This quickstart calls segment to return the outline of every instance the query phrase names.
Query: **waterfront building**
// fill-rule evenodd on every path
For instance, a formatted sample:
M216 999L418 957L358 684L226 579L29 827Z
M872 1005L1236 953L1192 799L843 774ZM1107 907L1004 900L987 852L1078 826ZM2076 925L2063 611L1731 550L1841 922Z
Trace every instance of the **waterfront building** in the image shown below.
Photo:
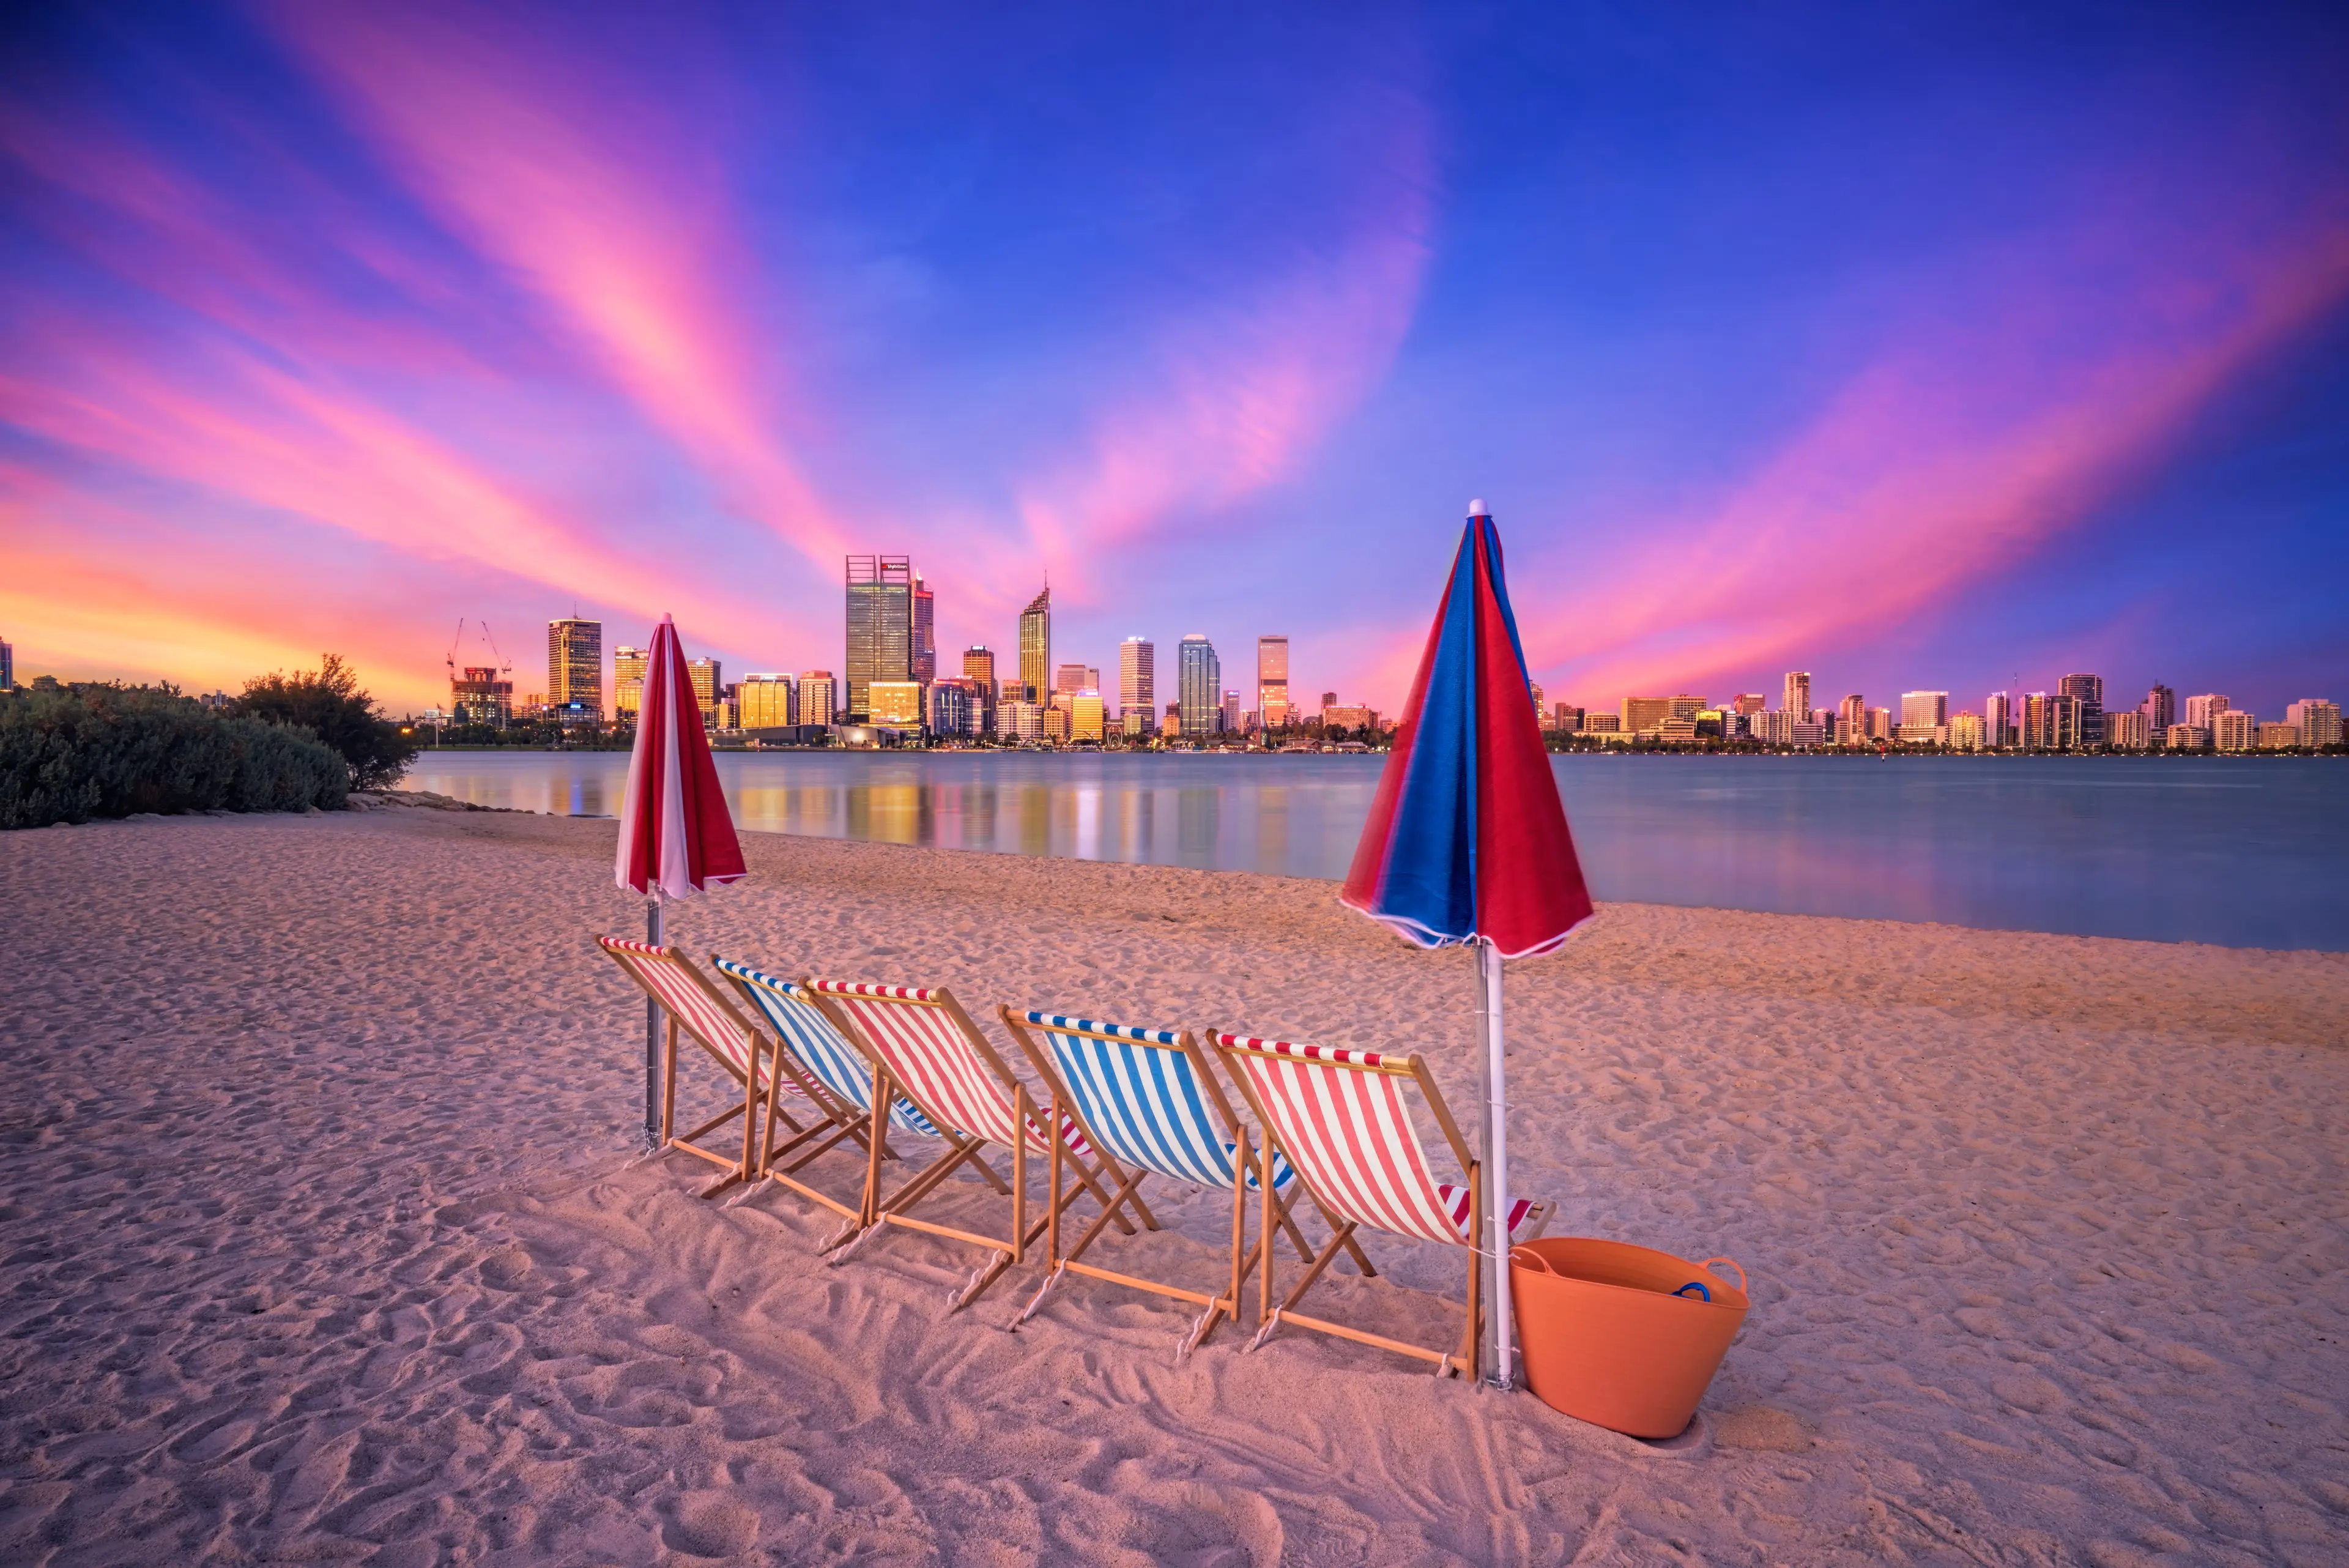
M1914 691L1902 693L1900 725L1904 730L1920 726L1930 727L1944 726L1948 722L1948 691Z
M971 686L976 710L976 733L993 733L996 728L996 710L999 698L992 650L984 645L974 645L965 650L962 660L962 679Z
M800 674L797 684L794 722L801 725L818 725L829 729L834 724L839 702L838 686L833 672L827 670L806 670Z
M1562 732L1573 733L1583 730L1584 709L1563 702L1553 705L1551 728Z
M2145 750L2149 748L2151 729L2147 716L2143 711L2116 711L2104 715L2105 744L2111 749Z
M616 721L632 723L640 708L643 685L648 655L645 649L623 646L615 649L615 706Z
M2257 722L2253 712L2230 708L2214 713L2210 728L2214 748L2220 753L2243 753L2252 749L2257 741Z
M721 662L712 656L687 660L687 670L705 729L711 730L718 727L718 706L722 680Z
M2104 681L2101 676L2091 674L2068 674L2059 680L2058 695L2079 702L2075 745L2084 747L2100 744L2104 742Z
M1146 739L1152 732L1152 715L1147 710L1129 709L1122 713L1119 723L1123 733L1131 740Z
M1980 752L1985 748L1985 726L1983 717L1966 710L1952 717L1948 729L1948 744L1953 748L1969 752Z
M508 726L513 711L512 683L510 679L502 679L499 670L490 667L460 667L461 672L451 679L451 708L460 725L481 725L502 730Z
M1861 694L1853 693L1842 700L1837 711L1837 736L1839 742L1845 744L1861 744L1868 737L1868 707Z
M1783 678L1782 708L1787 712L1799 715L1807 715L1811 707L1811 673L1806 671L1787 672Z
M1684 717L1675 716L1666 718L1660 732L1661 740L1668 743L1681 743L1692 742L1698 738L1699 722L1697 715Z
M1529 694L1538 727L1545 710L1543 688L1537 683L1529 682Z
M1792 744L1795 715L1783 708L1763 711L1749 718L1750 733L1765 744L1777 745Z
M1204 633L1185 635L1178 649L1178 693L1180 733L1186 738L1201 738L1214 733L1219 720L1221 704L1220 663L1213 645Z
M1666 719L1671 716L1671 700L1668 698L1631 696L1621 699L1619 717L1621 730L1630 734L1660 733Z
M1378 731L1379 716L1376 711L1365 705L1333 705L1324 709L1322 718L1326 729L1352 731L1361 730Z
M1259 636L1257 646L1257 708L1266 727L1276 727L1287 722L1288 707L1289 650L1288 639L1284 635Z
M2258 750L2286 750L2297 748L2302 743L2299 726L2288 722L2261 722L2256 725L2255 743Z
M928 728L933 735L942 737L968 737L979 733L979 705L974 683L965 678L947 677L934 681L928 689Z
M1801 720L1790 725L1789 743L1797 746L1816 746L1825 743L1828 738L1824 725L1813 720Z
M998 736L1006 741L1038 742L1044 738L1044 707L1019 698L1007 696L998 703Z
M2299 729L2302 744L2317 748L2343 743L2344 734L2340 705L2333 701L2322 699L2303 699L2287 705L2285 720Z
M1668 704L1667 716L1672 718L1693 718L1696 713L1711 706L1710 702L1701 695L1680 693L1666 700Z
M867 689L869 722L873 727L902 730L918 730L924 725L923 690L920 683L908 679L891 680L870 681Z
M1741 716L1749 718L1766 710L1765 697L1758 693L1740 693L1733 698L1732 705L1734 711Z
M1893 727L1891 711L1888 707L1876 706L1867 709L1866 739L1882 741L1889 740Z
M1042 739L1056 745L1067 743L1070 738L1070 714L1064 707L1055 704L1044 709L1042 716Z
M1580 728L1583 733L1618 735L1622 734L1622 722L1619 714L1598 711L1586 711L1582 712Z
M912 680L912 610L913 577L909 557L903 556L851 556L846 557L845 705L852 722L864 722L871 717L870 686L874 681L905 682Z
M1238 734L1244 732L1239 692L1236 690L1227 690L1223 692L1217 720L1217 732L1226 734Z
M2171 751L2200 751L2209 749L2211 744L2211 732L2208 727L2188 723L2171 725L2166 732L2165 747Z
M1990 692L1986 699L1983 718L1984 740L1986 746L1992 749L2002 749L2013 742L2013 720L2009 693L2003 691Z
M1097 689L1086 688L1074 692L1068 710L1071 739L1077 742L1091 741L1098 742L1105 739L1104 707L1102 699Z
M571 618L548 622L548 684L545 697L547 703L565 710L579 706L592 711L599 723L602 716L602 624L598 621Z
M2174 691L2166 685L2157 683L2152 686L2138 711L2146 717L2149 729L2156 733L2163 732L2177 721L2177 702Z
M1019 680L1024 690L1019 693L1026 701L1040 704L1049 685L1051 639L1049 582L1030 603L1019 618Z
M785 673L749 673L734 685L739 727L748 730L786 727L794 724L795 688L791 677Z
M1152 732L1155 728L1154 644L1139 635L1127 637L1120 646L1119 713L1127 721L1139 720L1142 725L1138 732L1130 722L1125 731L1129 734Z
M935 597L916 570L912 576L910 605L910 670L912 680L926 688L938 678L935 631Z
M1336 704L1338 698L1336 691L1326 691L1321 694L1319 708L1325 710Z
M2187 697L2184 722L2189 725L2215 730L2215 721L2218 714L2228 711L2230 705L2229 698L2219 694L2203 694Z
M1951 726L1944 724L1915 723L1903 723L1897 728L1894 737L1903 744L1949 744L1951 732Z

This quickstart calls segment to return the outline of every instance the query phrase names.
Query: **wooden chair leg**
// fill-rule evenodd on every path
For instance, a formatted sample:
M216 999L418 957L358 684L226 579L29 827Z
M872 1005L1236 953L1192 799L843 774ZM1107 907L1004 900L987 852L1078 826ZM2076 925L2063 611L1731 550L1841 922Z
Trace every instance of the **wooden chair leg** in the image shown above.
M670 1143L674 1128L675 1092L678 1027L676 1018L672 1013L667 1018L663 1089L663 1107L661 1135L664 1147Z

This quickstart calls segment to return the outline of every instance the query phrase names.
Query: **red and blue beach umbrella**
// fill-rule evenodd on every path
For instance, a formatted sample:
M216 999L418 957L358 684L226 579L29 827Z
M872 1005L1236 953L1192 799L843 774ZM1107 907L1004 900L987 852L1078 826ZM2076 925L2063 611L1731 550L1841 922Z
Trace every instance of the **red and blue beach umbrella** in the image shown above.
M1501 545L1493 521L1482 502L1475 502L1340 899L1422 946L1474 945L1478 955L1487 1201L1481 1226L1494 1265L1494 1378L1504 1386L1514 1380L1505 1217L1509 1211L1500 961L1552 951L1593 909L1544 742L1503 574Z

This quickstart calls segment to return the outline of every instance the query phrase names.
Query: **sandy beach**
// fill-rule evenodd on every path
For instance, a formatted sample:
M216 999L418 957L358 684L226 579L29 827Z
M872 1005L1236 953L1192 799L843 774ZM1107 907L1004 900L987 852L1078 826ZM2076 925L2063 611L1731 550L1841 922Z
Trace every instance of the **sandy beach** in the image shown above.
M969 1252L895 1232L835 1270L812 1254L832 1221L780 1190L731 1209L695 1199L700 1168L636 1163L642 1006L588 935L642 932L641 905L611 887L611 823L410 809L326 816L157 819L0 835L7 971L0 1013L10 1088L0 1129L0 1559L26 1563L869 1561L885 1563L2338 1563L2349 1557L2349 958L1611 905L1562 953L1510 971L1517 1185L1561 1206L1551 1230L1737 1258L1754 1276L1755 1306L1687 1438L1642 1445L1363 1348L1295 1332L1250 1355L1230 1331L1178 1366L1179 1305L1080 1280L1016 1335L1001 1327L1038 1277L1031 1262L967 1314L945 1313ZM1427 1054L1456 1100L1469 1096L1470 963L1416 950L1336 905L1330 883L746 835L752 880L672 912L671 940L792 972L952 987L979 1014L999 1002ZM1457 1319L1454 1258L1371 1236L1385 1281L1339 1279L1330 1314L1435 1337ZM1154 1184L1162 1267L1216 1274L1228 1198Z

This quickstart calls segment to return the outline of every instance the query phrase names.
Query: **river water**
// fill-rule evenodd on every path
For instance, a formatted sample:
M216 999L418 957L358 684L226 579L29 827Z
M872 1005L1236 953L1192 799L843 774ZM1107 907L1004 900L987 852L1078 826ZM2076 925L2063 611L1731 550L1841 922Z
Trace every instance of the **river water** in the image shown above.
M2349 760L2274 758L1897 758L1578 755L1553 759L1586 874L1598 898L2271 948L2349 949ZM771 752L719 753L717 764L740 828L943 847L1343 878L1383 762L1378 756ZM405 784L487 805L580 816L616 814L627 768L623 753L424 752Z

